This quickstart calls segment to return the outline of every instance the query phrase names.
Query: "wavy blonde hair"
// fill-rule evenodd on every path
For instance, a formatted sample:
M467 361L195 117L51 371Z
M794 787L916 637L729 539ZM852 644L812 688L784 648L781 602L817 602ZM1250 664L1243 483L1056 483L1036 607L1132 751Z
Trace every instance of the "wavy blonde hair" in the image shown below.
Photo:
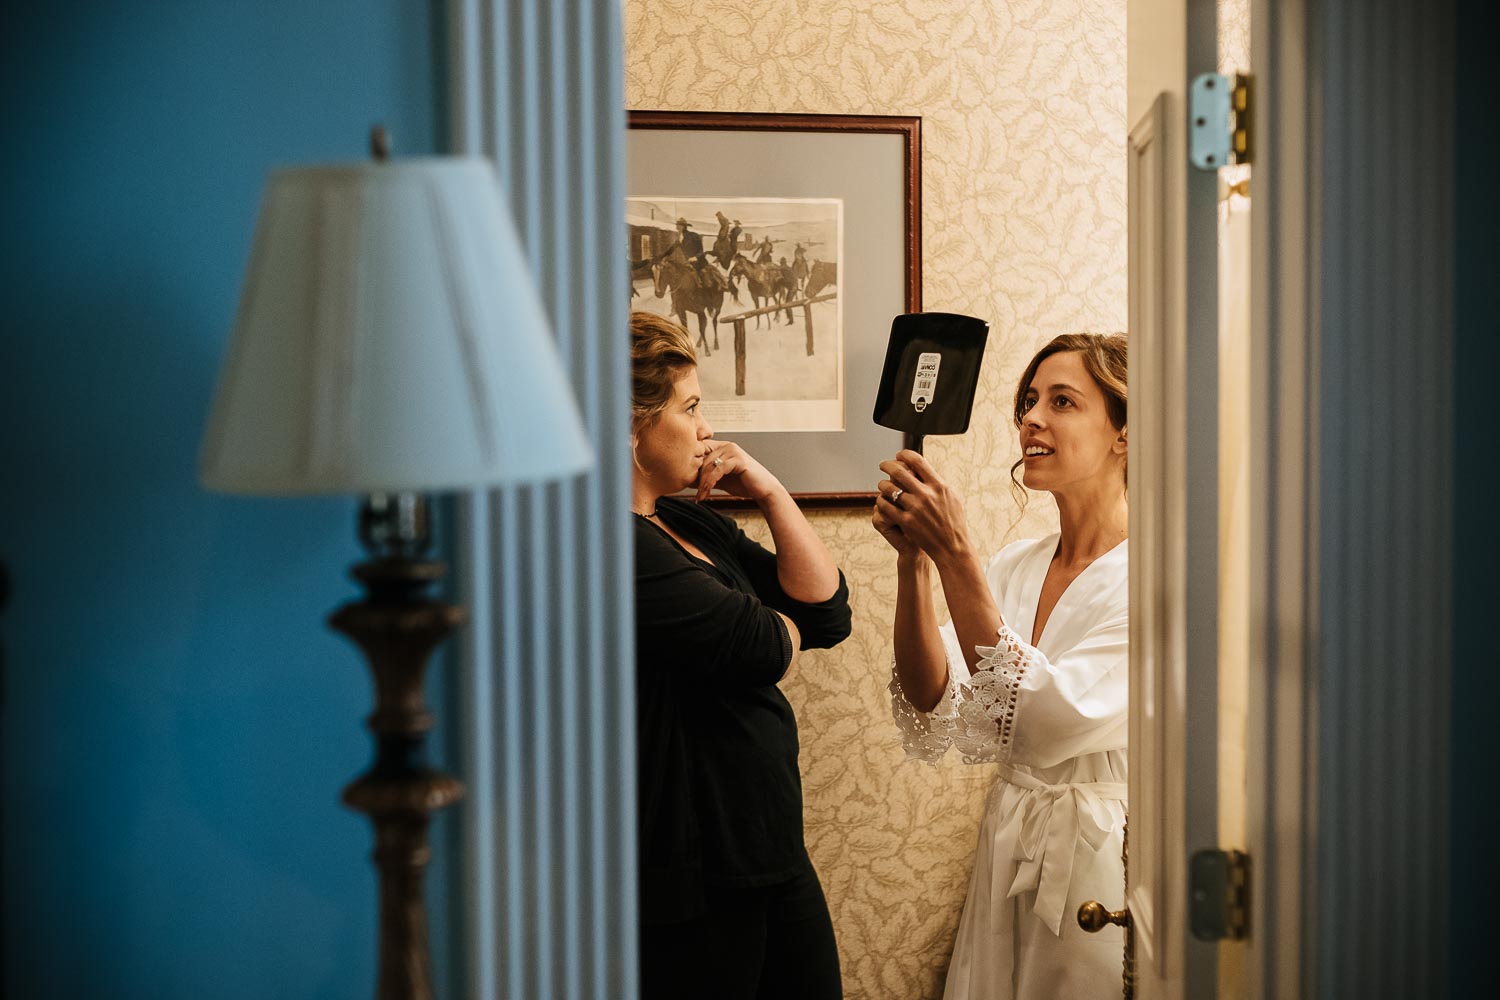
M634 311L630 317L631 378L631 424L633 432L650 426L668 406L673 398L675 384L687 370L697 366L696 353L689 333L680 325L665 317L645 311Z
M1013 417L1016 428L1021 429L1026 411L1026 395L1041 363L1052 355L1068 352L1079 352L1086 370L1105 397L1107 415L1112 426L1118 431L1127 428L1128 406L1128 340L1124 334L1069 333L1057 336L1036 353L1019 379L1014 398ZM1010 469L1012 489L1021 505L1025 505L1028 496L1025 487L1016 477L1016 472L1025 463L1022 457Z

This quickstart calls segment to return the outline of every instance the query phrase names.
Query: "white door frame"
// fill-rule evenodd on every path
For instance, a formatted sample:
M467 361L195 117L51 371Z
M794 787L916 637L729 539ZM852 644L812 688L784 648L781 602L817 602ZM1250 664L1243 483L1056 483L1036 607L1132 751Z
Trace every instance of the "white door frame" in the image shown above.
M1196 850L1218 846L1218 660L1219 540L1217 176L1188 167L1188 83L1192 76L1217 67L1217 12L1215 0L1131 0L1127 13L1127 120L1132 126L1129 145L1131 400L1131 683L1130 854L1127 901L1135 922L1137 995L1147 999L1210 996L1218 979L1218 947L1190 936L1187 911L1189 859Z
M1313 102L1306 0L1253 0L1251 51L1255 125L1253 149L1251 463L1251 636L1246 773L1247 847L1252 858L1252 932L1245 945L1249 977L1242 994L1253 999L1317 995L1314 847L1317 831L1317 683L1314 627L1318 619L1318 355L1318 109ZM1163 3L1132 0L1130 30L1160 38L1164 59L1129 68L1132 167L1149 144L1167 138L1162 192L1186 192L1185 203L1165 205L1160 253L1184 255L1159 265L1161 311L1154 321L1166 343L1132 345L1132 409L1136 446L1131 469L1163 490L1160 497L1132 488L1134 549L1160 548L1161 577L1133 579L1133 627L1161 670L1193 671L1192 676L1136 677L1153 686L1152 697L1177 700L1154 710L1183 714L1177 730L1167 726L1154 763L1140 733L1132 729L1132 866L1155 867L1160 901L1135 892L1129 902L1157 933L1136 960L1147 995L1208 995L1215 980L1218 948L1192 939L1185 920L1187 856L1198 849L1218 846L1215 780L1217 753L1217 493L1203 475L1217 467L1217 270L1214 255L1196 257L1185 248L1214 240L1198 227L1216 227L1217 177L1187 166L1185 89L1190 75L1215 69L1212 0L1187 0L1162 19ZM1137 804L1143 766L1164 782L1165 795ZM1160 830L1136 829L1137 807L1160 814ZM1139 315L1132 301L1132 337L1147 320ZM1147 101L1158 101L1152 128ZM1165 383L1144 368L1159 366Z

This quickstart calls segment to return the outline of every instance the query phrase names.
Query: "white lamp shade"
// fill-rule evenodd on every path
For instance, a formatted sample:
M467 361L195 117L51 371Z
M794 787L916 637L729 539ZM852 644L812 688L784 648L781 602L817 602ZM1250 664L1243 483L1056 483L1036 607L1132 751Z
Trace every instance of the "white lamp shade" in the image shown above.
M206 487L232 492L279 494L433 491L545 480L579 472L592 460L583 424L492 165L481 158L434 158L277 170L268 183L234 334L204 439L200 472Z

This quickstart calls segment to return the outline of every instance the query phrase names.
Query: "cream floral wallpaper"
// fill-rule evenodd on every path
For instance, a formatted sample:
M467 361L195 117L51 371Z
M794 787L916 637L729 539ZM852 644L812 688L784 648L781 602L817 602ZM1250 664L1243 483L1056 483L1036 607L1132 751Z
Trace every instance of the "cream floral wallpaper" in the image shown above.
M928 455L966 498L975 540L985 549L1054 529L1050 498L1037 496L1020 512L1009 489L1008 468L1019 455L1008 412L1015 381L1034 349L1059 332L1124 330L1126 311L1125 0L625 0L627 104L634 109L921 115L923 122L923 300L925 309L963 312L990 319L992 332L972 431L960 439L929 439ZM993 773L949 759L938 767L904 761L886 695L894 598L893 560L863 511L815 513L813 521L849 576L855 612L855 634L836 650L806 655L785 687L801 721L808 842L831 902L849 1000L920 1000L938 997L968 879L982 804Z

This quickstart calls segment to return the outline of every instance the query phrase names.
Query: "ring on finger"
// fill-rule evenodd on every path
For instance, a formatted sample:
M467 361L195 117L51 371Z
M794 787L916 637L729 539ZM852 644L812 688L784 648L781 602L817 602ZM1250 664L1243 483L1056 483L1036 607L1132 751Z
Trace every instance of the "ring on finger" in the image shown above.
M887 500L893 504L899 503L900 498L904 493L904 489L898 487L889 494Z
M723 459L716 456L713 460L713 465L716 467L723 465Z

